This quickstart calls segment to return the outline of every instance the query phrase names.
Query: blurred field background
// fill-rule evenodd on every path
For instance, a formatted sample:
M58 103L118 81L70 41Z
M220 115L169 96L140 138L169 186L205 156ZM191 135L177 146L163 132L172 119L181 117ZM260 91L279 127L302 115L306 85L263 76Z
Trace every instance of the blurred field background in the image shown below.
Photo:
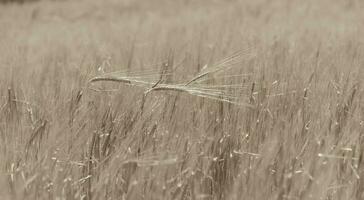
M358 0L258 0L254 1L216 0L149 0L81 1L39 1L21 3L1 1L0 12L0 199L251 199L320 199L325 200L364 199L364 93L363 89L364 69L364 25L363 2ZM117 83L89 83L90 78L123 69L130 73L152 70L158 71L166 64L175 71L168 81L177 82L192 78L205 66L225 58L238 50L254 55L238 63L238 73L250 75L244 83L248 88L242 90L242 100L251 106L242 106L171 91L152 92L143 100L144 89ZM223 81L230 81L228 76Z

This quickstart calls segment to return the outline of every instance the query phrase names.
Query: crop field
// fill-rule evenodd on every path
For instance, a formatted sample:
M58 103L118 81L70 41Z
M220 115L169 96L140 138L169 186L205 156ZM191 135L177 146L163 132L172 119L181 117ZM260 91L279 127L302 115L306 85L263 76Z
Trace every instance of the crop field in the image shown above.
M341 200L364 199L364 2L357 0L239 0L107 0L29 1L15 2L0 0L0 200L34 199L79 200L147 199L216 200L222 199L245 200Z

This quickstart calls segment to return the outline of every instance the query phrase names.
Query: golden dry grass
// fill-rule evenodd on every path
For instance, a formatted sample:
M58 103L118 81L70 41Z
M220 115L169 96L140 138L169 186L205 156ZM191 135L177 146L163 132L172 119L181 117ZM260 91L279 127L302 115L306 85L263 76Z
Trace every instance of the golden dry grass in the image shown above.
M363 2L356 0L328 0L228 1L187 0L91 1L44 1L23 5L7 4L0 7L0 199L250 199L326 199L330 200L353 199L364 199L364 136L364 90ZM240 49L253 55L233 63L234 67L214 68L214 64L222 62ZM109 77L122 79L122 83L96 80L92 78Z

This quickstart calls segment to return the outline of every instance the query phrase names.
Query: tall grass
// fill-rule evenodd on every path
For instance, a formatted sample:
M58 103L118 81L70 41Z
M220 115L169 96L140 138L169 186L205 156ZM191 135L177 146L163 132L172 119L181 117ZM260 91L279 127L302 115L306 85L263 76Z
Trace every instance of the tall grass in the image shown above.
M363 138L364 125L363 84L364 76L363 67L364 61L362 39L363 32L361 2L355 1L244 1L168 1L158 0L152 3L148 1L107 1L103 2L89 1L87 5L82 2L39 2L23 6L0 5L0 33L0 199L278 199L364 199Z

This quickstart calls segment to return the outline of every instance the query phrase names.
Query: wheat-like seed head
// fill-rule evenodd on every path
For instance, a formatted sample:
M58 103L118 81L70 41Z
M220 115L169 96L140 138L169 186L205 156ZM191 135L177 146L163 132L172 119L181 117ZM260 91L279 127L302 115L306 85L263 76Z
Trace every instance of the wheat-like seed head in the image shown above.
M164 68L162 72L155 70L133 71L134 72L121 71L106 73L100 76L92 78L90 82L106 81L119 82L134 86L138 86L146 89L145 96L151 92L160 91L171 91L187 93L191 95L239 105L252 106L248 103L245 103L248 95L244 94L250 87L250 81L242 83L237 81L230 83L225 83L226 81L246 79L252 75L250 74L221 74L237 66L245 59L250 58L246 53L239 51L228 57L221 60L215 64L202 70L199 74L182 84L178 83L161 83L163 78L173 74ZM223 82L219 84L211 84L212 81Z

